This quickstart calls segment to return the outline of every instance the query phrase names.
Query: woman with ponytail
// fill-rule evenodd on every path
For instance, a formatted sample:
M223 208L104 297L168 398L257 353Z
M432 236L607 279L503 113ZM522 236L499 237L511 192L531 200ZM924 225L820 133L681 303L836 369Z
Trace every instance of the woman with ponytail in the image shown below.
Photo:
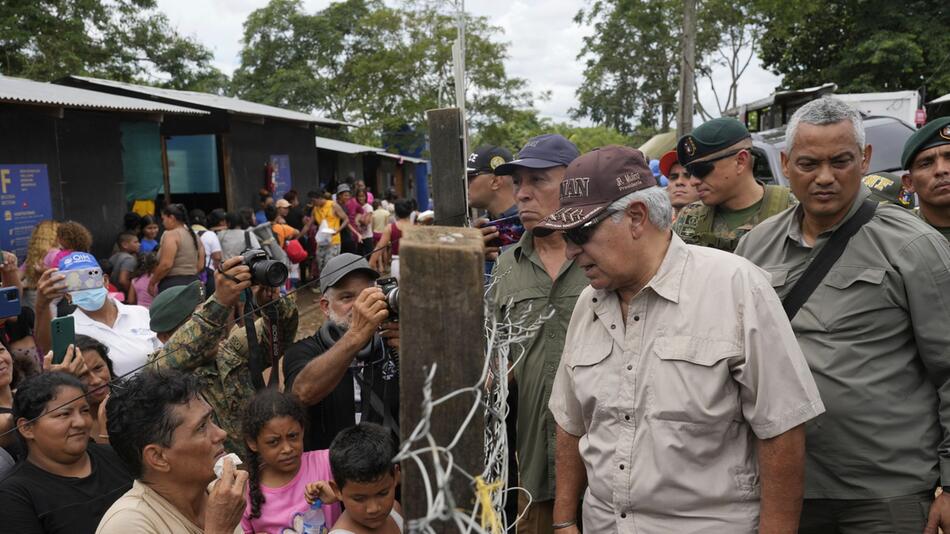
M161 217L165 232L162 236L158 251L158 263L152 275L148 288L149 293L154 296L168 288L183 285L187 285L198 279L198 273L205 268L204 247L200 244L196 235L190 228L185 208L182 204L171 204L162 208Z
M245 533L267 533L288 531L300 532L304 514L309 508L306 498L306 487L309 482L332 479L328 450L303 451L303 441L305 413L301 405L290 395L270 388L259 392L249 400L244 413L242 430L248 450L249 479L247 505L241 524ZM331 527L342 513L339 504L323 505L327 528Z

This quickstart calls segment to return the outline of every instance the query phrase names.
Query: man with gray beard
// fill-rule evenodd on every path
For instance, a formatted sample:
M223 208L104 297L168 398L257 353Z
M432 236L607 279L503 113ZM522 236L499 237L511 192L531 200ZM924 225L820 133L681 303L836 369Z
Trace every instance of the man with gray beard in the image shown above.
M320 307L327 318L314 335L300 340L286 350L283 369L286 391L290 391L308 408L309 426L304 445L306 450L327 449L338 432L361 422L373 422L386 426L398 436L399 394L399 363L394 351L387 348L398 348L399 340L398 322L386 322L389 315L384 295L374 283L380 274L371 268L365 259L355 254L345 253L331 259L321 272L320 283L321 294Z

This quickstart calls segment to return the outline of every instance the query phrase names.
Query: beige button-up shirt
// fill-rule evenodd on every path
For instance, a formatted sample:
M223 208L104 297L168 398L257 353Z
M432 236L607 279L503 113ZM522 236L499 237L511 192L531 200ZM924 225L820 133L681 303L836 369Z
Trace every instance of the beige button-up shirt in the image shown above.
M630 304L625 326L617 293L586 288L579 298L572 317L549 406L559 426L580 438L579 449L587 470L588 488L584 503L585 531L637 533L700 532L740 533L757 531L760 493L755 440L775 437L823 412L824 407L782 307L764 272L742 258L714 249L687 245L674 233L665 258L655 276Z

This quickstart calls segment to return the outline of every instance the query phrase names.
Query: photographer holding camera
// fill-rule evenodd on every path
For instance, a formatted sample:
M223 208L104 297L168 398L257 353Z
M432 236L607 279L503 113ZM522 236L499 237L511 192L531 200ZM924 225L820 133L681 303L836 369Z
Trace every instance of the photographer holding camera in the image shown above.
M203 303L202 284L197 282L168 289L157 296L151 306L151 326L165 345L149 357L155 368L170 368L196 376L200 382L203 397L214 409L213 421L229 434L224 444L228 451L244 455L244 442L241 431L242 407L263 381L254 367L264 369L272 364L266 356L263 361L253 362L255 357L249 349L247 331L239 328L230 332L225 326L243 291L252 286L257 307L275 301L279 345L291 343L295 336L298 324L298 311L293 299L280 299L279 286L286 280L287 270L282 264L265 259L261 250L248 250L243 255L227 259L215 274L215 293ZM255 321L254 331L265 355L278 355L280 349L271 347L272 331L271 321L260 318Z
M327 319L315 334L299 341L287 349L283 368L286 391L290 391L307 407L310 424L304 443L305 450L326 449L338 432L361 422L381 423L398 435L399 397L399 363L394 351L399 345L399 329L393 313L398 306L397 291L391 284L384 289L373 285L380 274L371 268L366 260L357 255L346 253L332 258L321 272L320 285L322 296L319 304Z

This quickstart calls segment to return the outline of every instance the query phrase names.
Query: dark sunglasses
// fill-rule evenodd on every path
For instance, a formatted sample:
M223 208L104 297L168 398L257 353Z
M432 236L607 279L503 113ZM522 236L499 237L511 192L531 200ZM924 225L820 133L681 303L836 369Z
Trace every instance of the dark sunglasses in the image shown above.
M588 242L599 224L616 212L608 210L580 226L572 229L566 230L562 234L565 241L570 241L578 246L582 246Z
M724 154L712 159L688 163L684 166L691 176L702 179L709 175L715 169L715 162L734 156L743 151L749 149L742 148L737 150Z

